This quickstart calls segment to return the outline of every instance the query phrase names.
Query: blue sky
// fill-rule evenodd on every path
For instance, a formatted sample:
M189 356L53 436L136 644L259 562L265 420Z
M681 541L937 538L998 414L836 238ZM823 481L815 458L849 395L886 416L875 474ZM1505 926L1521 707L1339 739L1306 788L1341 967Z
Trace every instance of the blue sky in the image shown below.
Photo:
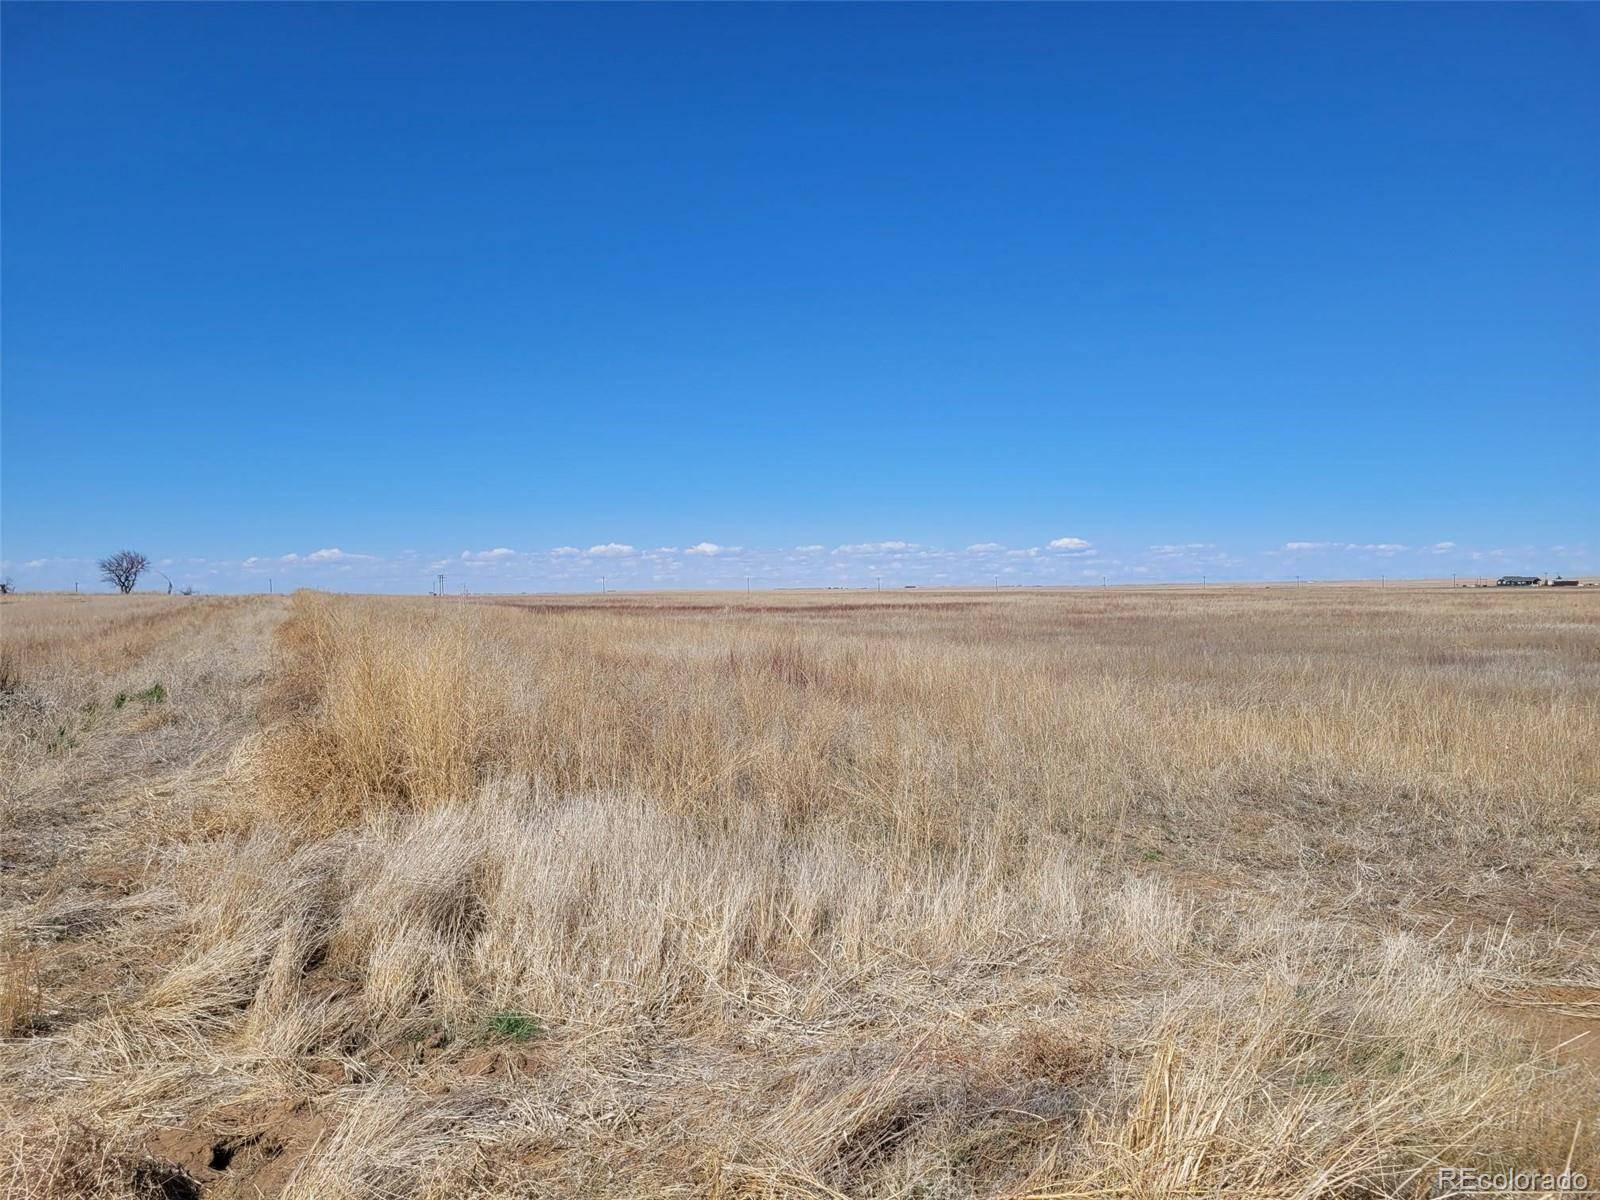
M1600 10L1588 5L1026 6L9 5L4 6L3 407L0 411L0 553L19 586L87 584L94 556L132 545L205 591L305 585L421 591L435 572L480 589L757 583L1062 582L1133 579L1349 577L1600 570Z

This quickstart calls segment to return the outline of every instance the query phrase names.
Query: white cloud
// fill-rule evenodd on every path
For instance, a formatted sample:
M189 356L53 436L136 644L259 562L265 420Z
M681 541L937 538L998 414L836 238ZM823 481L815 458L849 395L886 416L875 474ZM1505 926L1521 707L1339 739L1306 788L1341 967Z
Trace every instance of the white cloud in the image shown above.
M1073 551L1087 550L1091 547L1091 543L1083 539L1075 537L1062 537L1051 540L1048 544L1049 548L1054 550Z
M374 556L344 551L336 546L316 550L305 555L292 552L281 555L276 561L284 564L307 563L351 563L376 561ZM256 559L256 563L264 563L266 559Z
M878 542L842 545L835 548L834 554L868 554L905 551L917 548L916 544L900 540L890 540Z
M996 552L1004 550L1006 548L1000 543L989 542L969 545L966 552L977 554Z
M599 557L616 558L630 556L636 553L635 548L630 545L618 543L607 543L591 546L587 552L590 556Z
M819 544L813 544L795 547L794 552L800 554L815 554L823 552L825 547Z
M579 548L571 546L559 546L550 551L551 556L558 557L572 557L579 556L583 553Z
M1408 550L1407 545L1391 543L1365 543L1293 541L1284 544L1282 551L1288 553L1337 551L1376 554L1387 557Z
M45 567L55 567L81 565L97 565L97 561L91 558L72 556L55 556L53 557L40 557L24 561L21 565L28 569L37 569ZM8 570L13 564L8 561L5 565Z
M459 558L465 562L492 562L514 557L516 552L509 548L501 547L478 551L462 551Z
M690 555L713 556L729 553L738 553L741 547L727 547L706 541L702 542L686 549L685 553Z
M1148 546L1150 552L1159 556L1170 556L1215 549L1215 544L1194 542L1181 544L1161 544Z
M1426 553L1435 554L1443 554L1457 549L1457 544L1452 541L1443 541L1435 543L1430 546L1424 548Z

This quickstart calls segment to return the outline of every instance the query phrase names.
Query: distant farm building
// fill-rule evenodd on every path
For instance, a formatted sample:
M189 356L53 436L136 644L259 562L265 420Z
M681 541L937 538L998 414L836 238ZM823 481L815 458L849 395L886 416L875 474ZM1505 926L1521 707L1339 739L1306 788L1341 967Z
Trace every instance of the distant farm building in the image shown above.
M1503 575L1496 580L1496 586L1505 587L1518 587L1537 586L1542 582L1539 577L1512 575Z
M1547 581L1547 586L1558 587L1575 587L1579 585L1579 581L1575 579L1570 579L1559 577Z

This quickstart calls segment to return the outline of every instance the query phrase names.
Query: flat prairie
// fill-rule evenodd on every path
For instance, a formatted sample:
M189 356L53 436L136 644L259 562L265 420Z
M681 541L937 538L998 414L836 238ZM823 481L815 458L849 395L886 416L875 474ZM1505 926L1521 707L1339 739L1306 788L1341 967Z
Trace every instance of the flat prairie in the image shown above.
M1600 591L1318 586L1266 588L628 594L605 597L5 597L0 612L0 1195L33 1198L735 1197L739 1198L1428 1197L1440 1167L1600 1173Z

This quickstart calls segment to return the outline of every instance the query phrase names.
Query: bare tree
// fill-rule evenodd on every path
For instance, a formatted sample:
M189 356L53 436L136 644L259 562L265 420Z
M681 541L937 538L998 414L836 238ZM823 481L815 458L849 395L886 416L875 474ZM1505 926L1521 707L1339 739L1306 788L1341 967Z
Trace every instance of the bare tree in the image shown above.
M151 567L147 557L141 553L128 550L122 550L99 561L98 565L103 579L117 588L121 593L126 594L132 591L140 575Z
M14 585L11 579L9 577L0 579L0 595L10 594L14 589Z

